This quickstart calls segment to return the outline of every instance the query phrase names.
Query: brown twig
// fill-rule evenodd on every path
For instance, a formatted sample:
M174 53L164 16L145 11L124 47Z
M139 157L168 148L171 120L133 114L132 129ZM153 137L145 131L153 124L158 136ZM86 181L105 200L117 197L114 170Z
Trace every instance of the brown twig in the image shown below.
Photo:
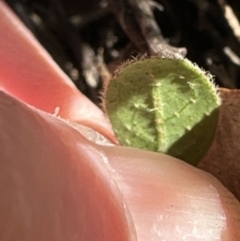
M173 56L186 56L186 48L177 48L172 46L168 44L162 35L154 16L152 7L157 5L151 1L143 0L125 0L121 1L113 0L108 0L110 7L115 14L117 18L123 29L132 41L137 47L141 52L156 55L164 56L168 55Z

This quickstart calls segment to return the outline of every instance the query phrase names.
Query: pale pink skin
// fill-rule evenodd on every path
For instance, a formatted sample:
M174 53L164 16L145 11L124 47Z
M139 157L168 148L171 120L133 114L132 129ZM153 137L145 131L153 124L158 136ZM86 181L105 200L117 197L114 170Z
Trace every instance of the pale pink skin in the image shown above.
M0 89L36 107L50 113L54 113L56 108L59 107L59 116L83 124L99 131L112 141L115 142L116 140L108 122L103 113L82 94L77 89L69 79L60 69L54 61L35 39L29 31L19 21L13 13L7 9L4 3L0 0L0 48L0 77L1 75Z
M119 146L100 146L86 139L76 127L72 127L64 118L90 127L101 133L111 140L115 140L110 126L103 113L78 91L52 60L4 3L0 0L0 89L4 91L0 93L0 240L9 241L68 241L72 240L97 241L150 241L164 240L168 241L183 240L189 241L204 240L215 240L234 241L240 240L240 206L238 201L212 176L174 158L165 155ZM63 119L53 116L56 107L60 108L59 114Z

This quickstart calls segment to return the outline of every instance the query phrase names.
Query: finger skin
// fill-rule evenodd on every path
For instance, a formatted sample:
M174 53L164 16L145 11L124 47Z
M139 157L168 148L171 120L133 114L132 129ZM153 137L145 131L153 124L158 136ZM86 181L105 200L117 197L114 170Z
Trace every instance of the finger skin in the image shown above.
M131 148L121 147L104 147L111 164L116 172L119 186L128 205L135 224L139 240L196 240L240 240L240 232L238 227L240 226L240 207L239 203L231 193L217 180L212 176L202 171L172 157L161 154L149 152Z
M1 193L0 206L0 239L8 241L44 240L59 241L78 240L91 241L98 240L108 241L117 240L121 241L166 240L172 241L179 240L212 240L237 241L240 237L239 229L240 211L239 202L215 179L208 174L174 158L165 155L124 147L109 147L99 146L83 137L80 132L63 120L22 103L5 94L0 92L0 154L0 189Z
M0 197L0 241L78 241L82 240L87 241L133 241L135 233L123 199L110 166L105 160L102 153L90 142L81 135L79 131L69 125L61 119L29 106L11 97L0 91Z
M116 139L112 131L110 123L100 109L93 104L81 93L77 89L68 77L62 71L29 31L20 21L4 2L0 0L0 76L0 89L33 106L49 113L54 113L56 108L60 108L58 115L64 118L90 127L97 130L113 142L117 143Z

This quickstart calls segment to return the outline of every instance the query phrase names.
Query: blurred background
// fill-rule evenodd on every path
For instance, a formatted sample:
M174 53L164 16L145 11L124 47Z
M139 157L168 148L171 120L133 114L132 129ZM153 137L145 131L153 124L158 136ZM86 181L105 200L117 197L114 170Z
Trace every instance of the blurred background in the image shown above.
M160 0L156 1L148 0L44 0L5 0L47 50L53 58L81 91L98 106L100 102L99 93L101 89L106 70L111 74L124 61L139 54L162 55L161 51L155 50L154 44L160 45L169 50L179 52L215 76L215 81L218 86L229 88L240 88L240 1L230 0Z

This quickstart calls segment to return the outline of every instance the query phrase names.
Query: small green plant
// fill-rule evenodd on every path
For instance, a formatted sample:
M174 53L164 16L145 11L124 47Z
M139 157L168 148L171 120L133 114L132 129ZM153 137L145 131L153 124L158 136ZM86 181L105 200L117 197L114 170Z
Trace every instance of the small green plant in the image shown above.
M105 108L112 125L114 131L121 145L135 147L143 149L165 153L176 157L186 161L194 165L203 157L213 140L218 118L218 110L221 102L215 87L212 81L212 77L197 66L186 59L163 58L159 57L154 57L150 58L144 58L131 61L122 66L115 74L112 80L108 83L104 92Z

